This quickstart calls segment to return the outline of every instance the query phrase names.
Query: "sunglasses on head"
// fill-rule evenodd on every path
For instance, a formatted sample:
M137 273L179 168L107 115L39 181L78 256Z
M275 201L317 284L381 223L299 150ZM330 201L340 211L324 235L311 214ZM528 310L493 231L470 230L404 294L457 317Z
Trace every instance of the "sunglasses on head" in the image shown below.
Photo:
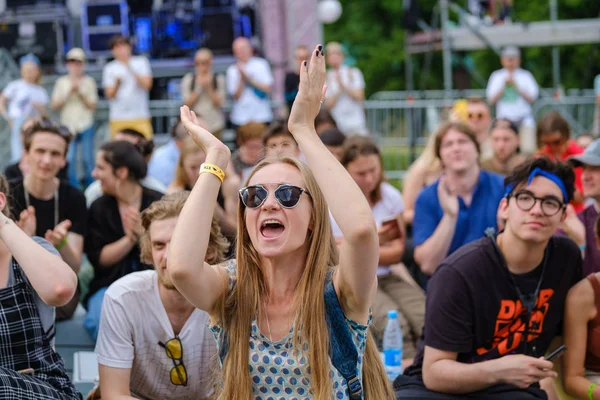
M72 135L70 130L65 126L61 124L55 123L55 122L51 120L46 118L43 118L36 124L43 129L51 129L56 130L62 135L60 136L69 137L69 139Z
M278 203L284 208L292 208L296 207L300 200L303 193L305 193L310 197L309 192L304 189L297 186L286 184L281 184L274 190L274 195ZM239 193L241 201L245 207L253 209L259 207L264 203L268 196L269 192L263 185L253 185L240 189Z

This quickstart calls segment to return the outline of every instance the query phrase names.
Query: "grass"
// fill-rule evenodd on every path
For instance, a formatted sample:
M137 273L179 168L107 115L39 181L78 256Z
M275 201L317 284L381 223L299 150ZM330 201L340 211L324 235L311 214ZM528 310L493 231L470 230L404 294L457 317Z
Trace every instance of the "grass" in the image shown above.
M396 176L398 171L405 172L410 166L412 162L410 148L403 146L387 146L381 149L382 158L385 171L390 171L392 176L388 177L388 182L402 192L402 179ZM415 149L415 158L419 156L423 150L422 146Z

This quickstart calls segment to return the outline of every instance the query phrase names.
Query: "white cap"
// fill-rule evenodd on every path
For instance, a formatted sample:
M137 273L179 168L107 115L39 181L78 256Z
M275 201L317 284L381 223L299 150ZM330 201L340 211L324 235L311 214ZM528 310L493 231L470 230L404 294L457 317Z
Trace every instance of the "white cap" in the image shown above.
M84 50L80 48L72 48L66 55L66 60L75 60L84 63L86 62L86 56Z

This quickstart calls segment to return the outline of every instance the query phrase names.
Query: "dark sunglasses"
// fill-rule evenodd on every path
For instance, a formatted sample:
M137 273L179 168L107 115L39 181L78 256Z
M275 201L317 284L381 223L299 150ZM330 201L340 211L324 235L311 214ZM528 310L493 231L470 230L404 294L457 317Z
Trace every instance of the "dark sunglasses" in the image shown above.
M306 193L310 198L310 193L304 189L297 186L286 184L282 184L277 187L274 192L274 195L278 203L285 208L292 208L296 207L300 200L303 193ZM239 193L241 201L245 207L253 209L259 207L264 203L268 196L269 192L263 185L253 185L240 189Z
M56 123L53 121L47 118L41 118L37 124L40 128L45 129L50 129L55 130L59 132L61 136L71 138L72 136L71 131L65 126L61 124Z
M471 119L482 120L484 118L484 114L482 113L468 113L468 119L473 120Z

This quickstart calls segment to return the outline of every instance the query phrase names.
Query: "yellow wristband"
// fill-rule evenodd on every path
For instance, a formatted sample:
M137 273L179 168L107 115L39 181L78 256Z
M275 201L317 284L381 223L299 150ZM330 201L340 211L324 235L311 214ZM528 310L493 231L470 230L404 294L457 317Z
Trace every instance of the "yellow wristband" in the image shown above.
M224 171L219 167L218 166L213 164L203 163L200 167L200 174L205 173L209 173L214 175L223 183L225 175Z
M592 384L589 386L588 393L588 397L590 400L594 400L593 393L594 390L597 385L598 387L598 384Z
M65 235L63 239L54 247L58 250L59 250L64 247L67 243L67 236Z

